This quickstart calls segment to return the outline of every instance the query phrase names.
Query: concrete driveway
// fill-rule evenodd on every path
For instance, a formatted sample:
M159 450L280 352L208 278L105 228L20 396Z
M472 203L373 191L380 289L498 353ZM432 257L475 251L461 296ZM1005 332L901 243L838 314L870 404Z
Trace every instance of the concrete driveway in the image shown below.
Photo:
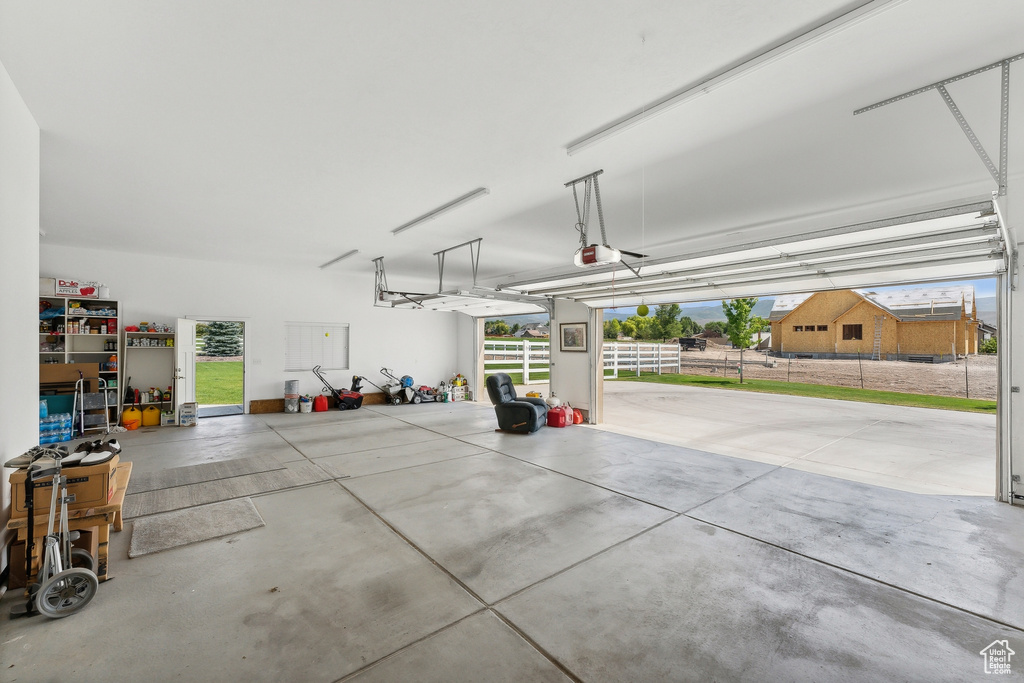
M618 433L799 470L916 493L993 496L995 491L995 416L981 414L703 388L620 381L605 382L605 423L599 428Z

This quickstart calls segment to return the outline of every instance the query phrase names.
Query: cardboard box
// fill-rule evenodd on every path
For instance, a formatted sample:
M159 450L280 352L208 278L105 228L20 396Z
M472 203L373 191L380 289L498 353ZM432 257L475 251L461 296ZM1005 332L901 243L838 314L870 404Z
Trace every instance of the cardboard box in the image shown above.
M26 586L25 575L25 541L16 541L10 545L10 570L8 584L8 589L22 588ZM79 539L72 542L72 547L86 549L95 560L98 556L98 543L99 535L97 526L87 530L81 530ZM43 547L42 539L36 538L35 543L32 572L34 577L41 568L41 551Z
M112 473L120 458L116 454L112 460L98 465L66 468L63 473L68 477L68 493L76 496L75 502L67 504L69 510L82 509L106 505L114 492L116 483ZM20 469L10 474L10 482L12 486L12 518L22 518L27 517L25 494L26 469ZM34 492L35 515L47 514L51 502L52 478L36 482Z
M39 280L39 296L46 297L56 297L56 282L55 278L41 278Z
M88 281L81 281L69 278L68 279L56 278L55 293L57 296L61 296L81 298L99 298L98 290L100 283Z
M173 426L177 425L177 421L176 416L174 411L162 411L160 419L160 426Z
M197 425L198 413L198 404L195 402L189 402L187 403L182 403L179 408L178 420L178 424L183 427L193 427Z
M40 384L46 389L45 385L71 385L72 390L80 377L79 372L88 380L94 380L87 383L87 392L94 393L97 387L95 380L99 375L99 363L86 363L60 364L39 364L39 370L40 374L39 378Z

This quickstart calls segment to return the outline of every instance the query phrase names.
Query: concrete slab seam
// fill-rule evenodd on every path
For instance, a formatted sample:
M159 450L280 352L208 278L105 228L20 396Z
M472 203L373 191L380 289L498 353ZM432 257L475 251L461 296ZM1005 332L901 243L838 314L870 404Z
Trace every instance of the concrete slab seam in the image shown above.
M794 463L809 457L814 454L839 442L851 437L860 432L884 421L880 419L863 426L845 435L835 439L796 458L794 458L781 465L781 467L787 467Z
M487 611L493 614L529 645L543 656L557 668L567 677L575 683L583 683L583 679L574 674L566 665L561 662L521 629L513 622L504 615L494 609L489 607Z
M438 464L438 462L454 462L458 460L484 455L490 452L488 449L484 449L478 453L473 453L446 459L442 461L413 464L386 470L353 476L347 475L332 478L336 481L345 480L352 480L370 476L398 472L409 469L431 465ZM338 456L321 456L323 457L312 460L314 462L318 459L337 457ZM497 455L503 455L505 454L495 453ZM366 451L357 451L357 453Z
M489 606L486 602L470 588L404 534L357 495L345 487L341 481L334 479L335 483L396 535L441 571L470 595L474 599L484 606Z
M682 516L736 535L786 552L813 562L897 591L976 617L983 620L1024 634L1024 628L1004 622L998 619L963 608L943 601L862 573L855 570L814 557L795 550L727 527L720 524L696 517L685 512Z
M451 623L441 627L430 633L420 637L394 651L383 656L346 675L339 679L337 679L332 683L343 683L350 680L363 673L399 655L409 649L442 633L447 630L455 627L464 621L475 616L490 610L482 606L481 608Z
M682 513L673 513L672 516L634 534L575 562L555 572L548 576L538 580L488 605L489 608L496 607L528 591L542 583L557 577L618 547L658 528L680 517Z

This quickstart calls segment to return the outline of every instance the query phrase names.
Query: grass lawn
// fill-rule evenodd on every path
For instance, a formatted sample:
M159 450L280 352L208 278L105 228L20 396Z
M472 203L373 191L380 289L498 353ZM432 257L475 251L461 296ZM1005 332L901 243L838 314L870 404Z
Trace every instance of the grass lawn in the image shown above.
M831 399L982 413L995 415L996 401L872 390L767 380L746 380L741 385L738 379L707 376L668 374L659 375L653 374L636 377L624 377L621 371L619 380L694 386Z
M196 373L196 400L201 405L222 405L241 404L243 400L243 363L239 361L227 362L199 362L195 363Z
M513 383L521 385L523 383L522 362L518 363L513 363L493 365L488 365L488 370L506 372L510 377ZM542 380L547 380L551 377L548 369L548 363L544 362L542 363L530 363L531 371L530 375L531 381ZM544 368L543 372L539 368Z

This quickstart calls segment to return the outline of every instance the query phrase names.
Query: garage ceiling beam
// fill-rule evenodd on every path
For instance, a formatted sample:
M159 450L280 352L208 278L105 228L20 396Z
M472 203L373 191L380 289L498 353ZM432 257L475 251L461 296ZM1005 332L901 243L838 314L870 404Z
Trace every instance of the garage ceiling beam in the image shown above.
M822 229L797 235L755 241L740 245L718 248L682 255L647 260L641 270L641 274L652 272L657 266L684 267L686 263L701 259L734 254L767 247L772 248L818 239L848 235L877 229L930 221L953 221L952 225L943 224L940 228L949 230L961 228L959 218L971 214L981 217L996 216L992 200L985 200L867 222ZM594 267L582 276L577 268L567 272L563 270L522 280L501 284L500 288L537 292L541 288L583 282L598 282L614 277L617 267Z
M674 291L708 286L715 287L747 283L752 281L763 282L791 279L798 276L803 279L836 276L849 272L861 273L870 268L892 269L907 266L931 266L939 263L946 264L969 261L1003 259L1002 250L989 243L965 250L961 245L934 248L908 253L892 254L851 259L840 262L832 262L817 264L806 264L769 270L762 270L719 276L711 275L701 280L693 279L689 285L683 282L635 286L632 280L628 286L607 287L580 295L571 296L578 301L585 301L610 295L668 293Z
M872 275L888 275L888 281L906 283L914 280L897 263L851 269L823 269L817 272L777 277L758 277L750 279L703 283L687 287L678 287L664 293L633 294L627 290L601 296L587 297L578 300L592 307L599 308L630 305L641 300L656 303L659 296L664 296L667 303L669 295L678 294L690 295L699 293L701 298L730 298L747 295L754 288L770 285L774 294L790 293L820 289L843 289L831 282L832 278ZM978 267L970 270L969 274L961 274L957 279L969 277L992 277L1003 272L1002 263L995 267L991 267L994 259L1001 258L1001 254L985 254L973 259L953 258L940 259L920 265L932 268L944 268L974 264ZM821 284L810 285L811 280L820 280ZM686 300L700 300L695 296L687 296ZM935 277L927 277L927 282L935 281Z
M991 247L998 246L998 228L994 224L981 227L975 227L947 232L933 232L909 238L895 238L850 246L802 251L777 249L781 252L776 256L757 259L741 258L730 262L701 267L672 271L663 271L642 276L642 284L654 284L698 278L706 278L736 272L783 266L795 262L805 263L821 259L854 257L858 254L906 249L910 247L934 247L938 244L959 243L955 248L962 249L972 246L980 241ZM572 296L577 293L608 286L608 282L596 282L526 290L531 293L552 296Z

